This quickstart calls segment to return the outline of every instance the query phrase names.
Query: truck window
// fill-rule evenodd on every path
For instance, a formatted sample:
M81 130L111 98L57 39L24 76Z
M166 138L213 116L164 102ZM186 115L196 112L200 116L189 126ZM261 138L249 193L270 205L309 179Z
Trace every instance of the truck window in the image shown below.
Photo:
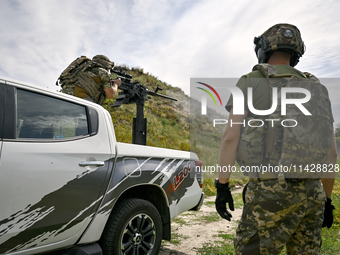
M70 138L89 134L87 117L86 112L86 107L48 96L19 89L17 89L17 97L16 138L48 139L59 139Z

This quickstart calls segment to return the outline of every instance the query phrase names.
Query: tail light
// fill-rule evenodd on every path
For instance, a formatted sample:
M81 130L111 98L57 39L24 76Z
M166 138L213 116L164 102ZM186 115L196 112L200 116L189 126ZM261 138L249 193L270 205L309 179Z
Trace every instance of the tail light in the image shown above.
M202 169L203 171L203 166L202 161L196 160L195 163L195 170L197 178L198 183L201 188L203 187L203 174Z

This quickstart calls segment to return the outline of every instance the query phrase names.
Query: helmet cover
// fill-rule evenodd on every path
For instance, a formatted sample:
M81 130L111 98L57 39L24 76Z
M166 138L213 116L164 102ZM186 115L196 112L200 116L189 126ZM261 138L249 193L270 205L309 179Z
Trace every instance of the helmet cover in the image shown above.
M93 57L92 61L100 65L101 66L106 69L110 69L114 67L114 62L113 62L107 57L103 55L97 55Z
M267 30L259 37L254 38L255 47L255 51L260 61L259 55L265 58L260 60L267 62L272 52L277 50L287 52L291 54L291 65L294 66L298 63L300 57L304 54L305 50L305 46L302 40L300 30L295 26L290 24L280 23L282 24L277 24L271 27Z

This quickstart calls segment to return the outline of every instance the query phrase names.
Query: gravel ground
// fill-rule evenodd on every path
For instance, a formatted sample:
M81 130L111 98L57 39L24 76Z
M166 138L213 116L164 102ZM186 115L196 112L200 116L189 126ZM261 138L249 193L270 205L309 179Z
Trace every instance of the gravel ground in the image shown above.
M160 255L192 255L197 254L197 248L201 248L205 242L207 243L222 239L216 236L221 231L230 234L235 234L235 230L237 225L236 221L240 219L242 211L242 209L235 209L232 213L233 216L231 222L222 219L216 212L214 204L215 196L207 196L205 199L201 209L197 212L193 211L184 212L172 221L172 242L164 241L162 245ZM232 192L233 193L242 193L242 187Z

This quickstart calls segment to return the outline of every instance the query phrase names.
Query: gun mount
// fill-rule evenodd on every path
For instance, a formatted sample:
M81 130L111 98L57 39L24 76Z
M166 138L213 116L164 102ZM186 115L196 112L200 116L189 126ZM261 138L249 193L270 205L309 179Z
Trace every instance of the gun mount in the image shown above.
M131 75L121 71L122 70L111 69L111 73L117 74L117 78L120 78L121 84L118 89L123 91L118 93L118 96L115 101L113 107L119 107L123 104L130 104L135 103L137 107L137 111L136 116L133 120L132 143L135 144L146 145L147 129L147 120L144 116L144 105L148 95L152 96L156 96L175 101L177 101L177 99L164 95L156 93L163 88L157 87L155 91L148 90L144 84L141 84L137 81L133 82L131 81L132 77Z

